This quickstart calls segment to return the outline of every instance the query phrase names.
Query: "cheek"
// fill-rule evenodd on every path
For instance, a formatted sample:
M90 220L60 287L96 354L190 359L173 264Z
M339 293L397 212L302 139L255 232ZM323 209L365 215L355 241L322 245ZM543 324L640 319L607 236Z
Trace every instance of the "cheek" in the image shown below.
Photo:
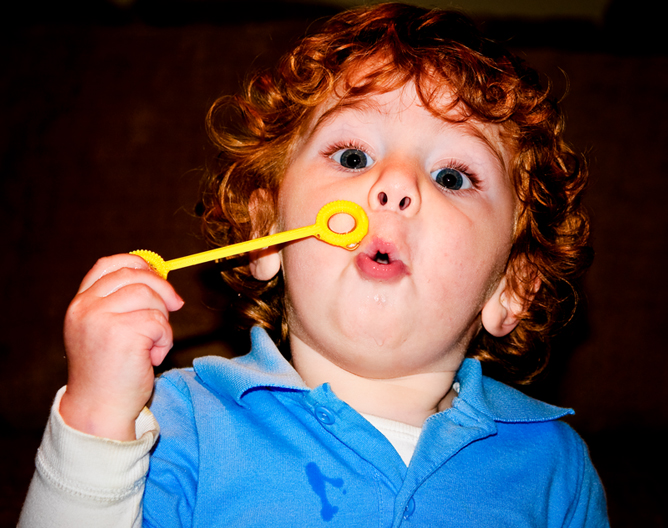
M453 299L460 303L467 302L480 307L485 302L494 286L498 281L504 269L511 245L511 232L509 222L502 222L499 218L491 216L473 218L462 214L450 216L445 224L450 228L440 230L432 239L433 251L427 252L423 265L429 278L427 285L431 289L430 296L435 299L439 297Z
M342 276L348 268L345 263L340 261L342 253L350 259L348 252L339 248L335 248L315 239L300 241L283 250L283 270L285 282L285 301L290 332L301 337L304 341L309 341L308 336L316 335L323 327L332 328L341 328L340 322L347 312L341 308L350 300L350 291L342 292ZM343 284L349 284L344 279Z
M337 254L330 252L332 248L323 242L313 238L295 242L282 250L281 255L283 271L289 297L307 298L311 297L327 283L333 268L332 264L336 261Z

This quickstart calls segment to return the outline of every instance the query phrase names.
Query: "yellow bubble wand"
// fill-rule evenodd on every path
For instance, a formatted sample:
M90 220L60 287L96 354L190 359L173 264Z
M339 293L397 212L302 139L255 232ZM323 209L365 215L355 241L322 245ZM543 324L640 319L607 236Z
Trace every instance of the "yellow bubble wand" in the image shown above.
M328 203L320 209L317 215L315 225L294 229L279 233L175 259L166 261L159 255L149 250L137 250L130 253L144 259L158 275L165 279L170 271L215 260L222 259L256 250L313 236L327 243L350 250L355 250L368 231L368 218L364 210L358 205L348 201L342 200ZM348 214L355 220L355 225L352 230L344 233L335 232L329 226L330 219L337 214Z

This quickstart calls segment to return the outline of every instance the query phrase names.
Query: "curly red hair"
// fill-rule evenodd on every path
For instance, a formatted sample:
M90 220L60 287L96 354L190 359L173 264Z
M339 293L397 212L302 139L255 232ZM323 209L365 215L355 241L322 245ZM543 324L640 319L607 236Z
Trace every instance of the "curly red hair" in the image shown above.
M508 290L527 306L517 327L507 337L495 338L482 329L469 348L469 356L501 366L516 382L527 382L545 367L548 356L547 339L573 312L578 299L577 279L590 264L589 222L580 200L587 178L585 166L563 139L564 120L559 108L540 84L538 74L501 46L481 36L471 21L460 13L397 4L385 4L346 11L333 17L317 32L303 39L281 62L277 70L258 73L247 80L242 94L217 100L206 117L210 136L220 150L217 167L210 171L203 186L203 223L210 242L220 246L267 234L276 219L276 197L293 149L322 103L335 97L341 106L373 93L389 91L413 81L423 105L441 118L456 106L461 120L472 119L501 125L513 157L509 172L519 201L513 244L507 266ZM285 340L288 331L284 316L282 276L267 283L253 280L246 265L222 271L227 282L242 295L239 308L249 323L265 327L279 341ZM439 107L441 88L446 87L455 95L446 108ZM261 192L261 199L250 200L254 192Z

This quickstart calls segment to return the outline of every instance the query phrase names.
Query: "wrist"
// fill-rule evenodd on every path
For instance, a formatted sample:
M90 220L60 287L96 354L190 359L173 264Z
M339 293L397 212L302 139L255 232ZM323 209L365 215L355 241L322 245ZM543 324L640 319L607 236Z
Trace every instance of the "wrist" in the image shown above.
M65 424L72 428L84 433L98 437L121 441L136 441L135 426L136 416L130 416L134 413L121 412L108 405L82 399L71 393L68 388L62 397L58 411Z

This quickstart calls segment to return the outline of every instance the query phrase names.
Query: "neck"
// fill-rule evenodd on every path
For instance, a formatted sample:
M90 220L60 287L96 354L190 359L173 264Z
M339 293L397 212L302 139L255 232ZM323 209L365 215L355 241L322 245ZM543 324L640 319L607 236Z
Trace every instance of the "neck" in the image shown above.
M292 341L292 354L294 366L308 387L314 388L328 382L334 393L343 401L359 412L397 421L421 428L426 419L433 414L449 408L455 395L452 385L456 371L419 373L400 377L378 379L361 376L339 367L320 354L310 349L303 348Z

